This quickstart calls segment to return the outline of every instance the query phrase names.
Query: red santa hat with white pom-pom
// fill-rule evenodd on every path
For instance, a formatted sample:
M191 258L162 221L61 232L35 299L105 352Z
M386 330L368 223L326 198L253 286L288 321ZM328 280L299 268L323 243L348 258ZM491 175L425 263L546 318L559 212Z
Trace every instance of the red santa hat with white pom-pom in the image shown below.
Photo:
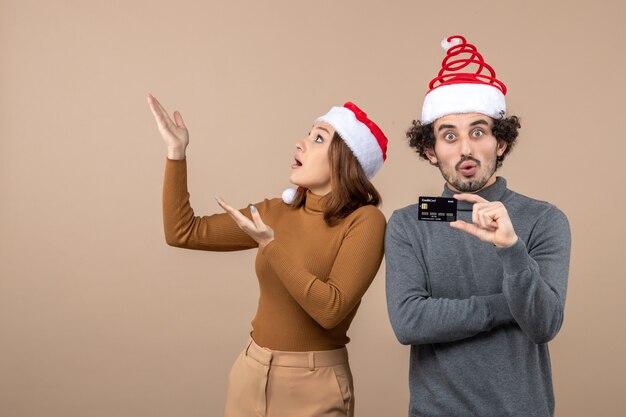
M315 123L322 121L331 125L353 153L358 161L367 177L371 179L382 166L385 160L388 140L380 128L357 106L351 102L346 102L342 107L332 107L326 114L316 118ZM297 192L295 188L287 188L282 195L283 201L288 204L292 203Z
M506 110L505 96L507 91L505 84L496 78L496 74L492 67L485 62L482 56L474 45L468 43L463 36L455 35L442 40L441 45L446 52L446 56L443 60L441 68L437 76L429 84L429 90L425 98L422 110L421 124L428 124L445 115L465 113L480 113L495 118L501 118L505 116Z

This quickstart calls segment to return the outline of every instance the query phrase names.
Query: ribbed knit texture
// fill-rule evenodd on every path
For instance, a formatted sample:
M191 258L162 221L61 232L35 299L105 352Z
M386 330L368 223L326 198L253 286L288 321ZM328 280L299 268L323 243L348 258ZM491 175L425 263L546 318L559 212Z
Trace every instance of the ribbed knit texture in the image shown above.
M429 417L511 417L551 417L555 411L548 344L557 334L563 321L569 268L570 246L570 231L566 216L556 206L523 196L508 189L504 178L498 177L496 183L482 190L477 194L489 201L501 201L507 210L519 239L516 244L508 248L499 248L451 227L447 223L417 221L419 206L415 204L394 212L390 219L386 235L386 279L388 306L391 323L398 338L402 343L411 345L410 373L410 416ZM459 200L457 218L471 223L473 204ZM454 193L446 187L442 196L451 197Z
M252 324L252 337L260 346L283 351L314 351L340 348L349 342L347 331L356 313L362 297L374 278L382 261L385 218L381 211L372 205L361 207L334 227L329 227L323 222L323 198L308 192L305 206L295 210L277 198L260 202L255 204L264 222L274 230L275 239L262 250L258 251L255 264L260 290L258 309ZM257 248L257 243L238 227L228 214L223 213L201 217L195 216L190 204L187 183L186 161L167 160L166 164L163 195L163 208L165 237L168 244L182 248L217 251L230 251ZM207 268L207 274L218 280L220 275ZM250 218L249 208L240 210Z

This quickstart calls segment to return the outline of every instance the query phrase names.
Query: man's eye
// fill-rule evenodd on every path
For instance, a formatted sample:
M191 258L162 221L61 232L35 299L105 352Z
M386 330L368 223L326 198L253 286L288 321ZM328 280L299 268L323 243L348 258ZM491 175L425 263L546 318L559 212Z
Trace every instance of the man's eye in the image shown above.
M315 139L313 140L317 143L323 143L324 140L322 136L321 135L317 135Z
M452 133L448 133L444 135L444 139L448 140L446 141L451 141L455 139L455 135Z
M476 138L479 137L483 136L484 134L485 133L481 130L476 130L472 132L472 136Z

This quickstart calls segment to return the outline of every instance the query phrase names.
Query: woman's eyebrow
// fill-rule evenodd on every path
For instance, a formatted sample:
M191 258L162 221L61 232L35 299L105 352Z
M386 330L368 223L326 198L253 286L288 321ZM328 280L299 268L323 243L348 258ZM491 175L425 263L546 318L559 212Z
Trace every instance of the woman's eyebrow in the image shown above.
M322 130L324 131L329 134L330 134L330 131L324 127L320 126L316 126L313 128Z

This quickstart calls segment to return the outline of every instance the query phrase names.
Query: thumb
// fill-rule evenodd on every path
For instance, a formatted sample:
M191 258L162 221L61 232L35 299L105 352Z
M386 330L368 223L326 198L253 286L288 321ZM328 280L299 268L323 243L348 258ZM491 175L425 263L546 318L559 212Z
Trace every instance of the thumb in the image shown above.
M174 119L177 127L182 128L186 128L182 116L179 111L175 111L174 114Z
M478 237L479 233L479 229L476 225L472 224L466 222L461 220L456 220L458 221L450 222L449 225L454 228L475 236Z
M467 227L470 226L469 224L462 220L455 220L457 221L450 222L449 225L454 228L459 230L466 231Z
M258 230L264 230L266 227L265 223L263 222L259 213L257 209L254 205L251 205L250 210L252 219L255 225Z

